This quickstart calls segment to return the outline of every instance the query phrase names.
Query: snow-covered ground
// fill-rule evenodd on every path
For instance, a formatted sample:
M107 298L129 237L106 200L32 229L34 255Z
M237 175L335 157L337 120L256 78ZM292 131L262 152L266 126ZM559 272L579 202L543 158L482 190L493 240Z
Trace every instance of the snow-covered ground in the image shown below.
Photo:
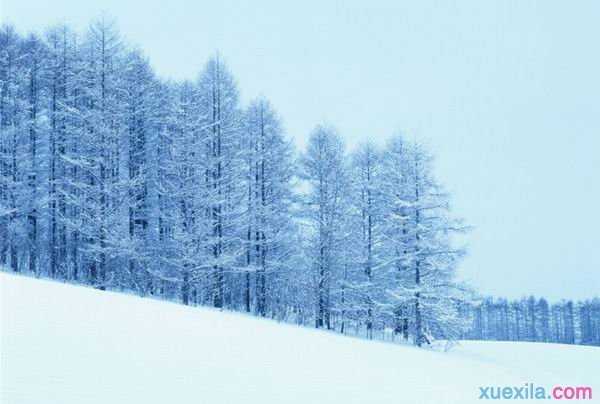
M523 386L526 382L547 388L557 385L591 385L600 398L600 348L526 343L465 342L447 353L379 342L367 341L230 313L191 307L1 273L1 402L6 404L177 403L344 403L479 403L479 386Z

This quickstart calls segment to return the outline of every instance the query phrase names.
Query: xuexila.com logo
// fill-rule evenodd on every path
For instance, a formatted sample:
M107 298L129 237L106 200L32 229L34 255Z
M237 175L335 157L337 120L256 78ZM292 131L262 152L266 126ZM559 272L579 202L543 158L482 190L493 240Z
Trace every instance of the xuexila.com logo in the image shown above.
M522 386L489 386L479 387L479 399L520 399L525 400L530 399L534 400L538 399L573 400L592 400L592 388L588 386L555 386L548 390L540 386L536 386L532 383L526 383Z

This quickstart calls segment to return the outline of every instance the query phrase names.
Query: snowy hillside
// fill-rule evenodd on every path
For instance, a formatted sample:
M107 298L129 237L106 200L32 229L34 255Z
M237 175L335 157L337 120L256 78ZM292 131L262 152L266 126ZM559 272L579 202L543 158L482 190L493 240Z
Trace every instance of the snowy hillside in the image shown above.
M600 349L591 347L522 343L465 343L448 353L362 340L230 313L191 307L1 273L1 357L2 365L0 402L8 404L39 403L248 403L462 403L479 402L479 386L522 386L526 383L549 388L556 384L593 386L600 395Z

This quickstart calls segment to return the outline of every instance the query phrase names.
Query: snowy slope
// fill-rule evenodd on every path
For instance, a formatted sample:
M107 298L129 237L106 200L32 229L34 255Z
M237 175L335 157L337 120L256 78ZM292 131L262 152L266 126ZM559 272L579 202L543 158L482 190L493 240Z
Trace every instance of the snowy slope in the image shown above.
M420 350L413 347L366 341L229 313L191 307L1 273L1 402L6 404L41 403L81 404L86 403L311 403L478 403L479 386L520 386L527 383L544 386L555 384L592 385L600 395L600 348L520 343L464 343L449 353Z

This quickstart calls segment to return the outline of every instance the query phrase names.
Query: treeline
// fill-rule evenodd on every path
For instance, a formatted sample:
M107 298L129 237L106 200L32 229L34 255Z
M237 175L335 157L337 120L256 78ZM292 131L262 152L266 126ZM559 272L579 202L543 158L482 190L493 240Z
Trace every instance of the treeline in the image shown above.
M451 214L447 195L433 176L431 156L425 146L396 135L382 149L367 143L348 153L339 134L331 126L319 125L311 132L306 152L298 153L287 139L274 107L263 97L241 106L235 79L218 55L209 60L195 80L177 82L158 79L141 51L126 46L112 22L100 18L81 36L66 26L53 27L41 35L22 36L9 26L0 27L0 265L6 270L177 301L189 305L205 305L372 338L403 338L420 346L434 338L453 340L465 335L472 320L461 311L471 300L471 292L455 280L455 269L464 251L453 242L453 235L465 229Z
M472 328L462 336L466 339L510 341L551 342L556 343L592 345L600 345L600 298L578 302L566 301L550 304L543 298L537 299L532 296L519 300L509 301L505 299L485 299L481 304L465 306L462 310L463 316L472 320Z
M9 25L0 29L0 264L8 270L91 285L100 289L124 290L174 300L191 305L206 305L371 337L388 336L390 331L419 345L434 338L456 339L465 325L458 315L458 306L470 296L454 279L455 266L463 251L451 244L451 234L463 228L451 217L447 197L433 177L429 152L421 145L395 136L383 150L366 143L349 154L335 128L321 124L311 132L306 153L298 153L286 138L274 107L263 97L241 106L235 79L218 55L209 60L195 80L178 82L158 79L141 51L127 47L113 24L105 19L93 22L83 36L64 26L51 28L42 35L21 36Z

